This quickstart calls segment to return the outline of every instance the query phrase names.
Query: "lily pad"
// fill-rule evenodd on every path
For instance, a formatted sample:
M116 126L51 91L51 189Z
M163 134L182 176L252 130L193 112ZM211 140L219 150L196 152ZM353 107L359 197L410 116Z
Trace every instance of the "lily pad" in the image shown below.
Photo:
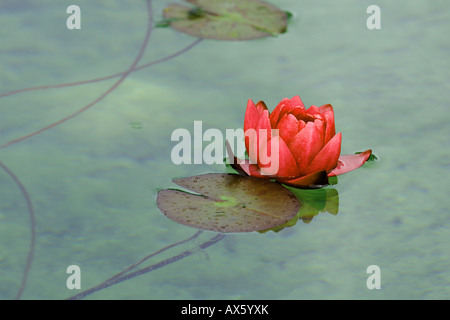
M284 224L293 218L300 208L300 204L296 197L287 189L280 184L261 179L231 174L206 174L202 175L173 180L177 184L198 194L193 194L178 190L163 190L158 192L157 203L160 210L169 218L181 224L200 229L222 232L247 232L265 230Z
M274 6L266 2L258 0L185 0L194 6L189 6L178 4L171 4L163 10L163 15L171 27L178 31L197 37L221 40L247 40L277 35L285 32L287 27L287 14Z

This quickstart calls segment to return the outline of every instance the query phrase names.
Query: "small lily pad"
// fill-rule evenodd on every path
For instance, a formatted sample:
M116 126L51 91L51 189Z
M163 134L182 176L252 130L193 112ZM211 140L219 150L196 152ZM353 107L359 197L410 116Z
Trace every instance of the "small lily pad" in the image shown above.
M193 194L178 190L163 190L158 192L157 203L160 210L169 218L181 224L200 229L222 232L247 232L265 230L284 224L293 218L297 213L300 207L299 201L288 189L277 183L252 177L248 177L232 174L207 174L203 175L173 180L177 184L198 194Z
M285 32L287 27L287 20L288 16L285 12L266 2L258 0L185 0L194 6L189 6L178 4L171 4L163 10L163 14L165 21L169 23L171 27L178 31L197 37L221 40L247 40L277 35Z

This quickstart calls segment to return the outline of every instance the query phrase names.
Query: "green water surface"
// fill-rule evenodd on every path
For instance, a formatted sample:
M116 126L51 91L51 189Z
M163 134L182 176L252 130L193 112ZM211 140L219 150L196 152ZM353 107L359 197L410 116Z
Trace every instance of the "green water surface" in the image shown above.
M449 149L450 35L450 9L446 0L378 1L325 0L317 1L278 0L271 3L294 14L285 35L241 42L204 40L176 58L130 74L118 88L93 107L66 122L23 141L0 148L0 161L13 172L27 189L36 214L36 251L22 299L64 299L80 291L66 288L67 266L76 264L82 269L82 289L90 288L160 248L194 235L196 229L180 225L162 215L156 205L156 191L174 186L171 179L227 170L224 165L176 165L171 162L172 132L179 127L193 131L193 121L202 120L204 128L242 128L247 99L264 100L271 110L283 98L299 95L306 105L333 104L337 131L343 132L342 154L372 149L380 160L338 178L339 214L320 213L308 224L301 222L280 232L231 234L212 246L175 263L91 295L90 299L448 299L450 295ZM125 71L135 59L144 38L148 19L144 1L76 1L81 8L82 30L66 29L68 0L0 1L0 94L22 88L92 79ZM119 78L85 85L20 93L0 98L0 146L36 131L76 112L108 90ZM0 299L14 299L20 287L30 245L30 221L27 205L19 188L5 171L0 172ZM169 55L193 43L197 39L166 28L154 30L140 65ZM199 238L148 260L149 265L192 248L215 235L211 232L204 232ZM368 30L366 8L374 3L381 8L381 30ZM366 268L377 264L381 270L381 290L368 290ZM166 1L152 1L154 22L160 21Z

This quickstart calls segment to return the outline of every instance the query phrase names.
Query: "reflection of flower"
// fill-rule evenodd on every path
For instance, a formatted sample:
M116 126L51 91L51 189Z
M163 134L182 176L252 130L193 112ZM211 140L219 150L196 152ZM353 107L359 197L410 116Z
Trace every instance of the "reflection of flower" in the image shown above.
M300 208L296 216L286 223L282 225L263 231L262 232L272 231L277 232L285 228L294 226L300 218L305 223L310 223L314 216L315 216L322 212L327 212L334 215L337 215L339 207L339 197L337 189L328 189L324 188L320 189L299 189L289 188L300 202Z
M268 179L275 179L280 182L295 187L311 187L329 184L328 177L339 175L355 169L365 163L371 154L371 149L358 154L340 156L341 146L341 133L335 133L334 111L330 104L319 107L313 105L307 110L298 95L290 99L284 98L270 114L266 106L262 100L255 105L252 100L248 100L244 123L244 130L246 134L245 143L249 159L245 160L234 158L233 167L240 172L252 176ZM267 174L268 165L267 157L276 162L277 171ZM278 153L276 157L271 157L272 151L278 148ZM253 132L254 137L250 136L249 132Z
M330 214L337 215L339 207L339 197L337 189L316 189L314 190L293 190L294 193L300 201L301 205L298 215L302 219L304 223L309 223L313 218L321 212L329 212Z

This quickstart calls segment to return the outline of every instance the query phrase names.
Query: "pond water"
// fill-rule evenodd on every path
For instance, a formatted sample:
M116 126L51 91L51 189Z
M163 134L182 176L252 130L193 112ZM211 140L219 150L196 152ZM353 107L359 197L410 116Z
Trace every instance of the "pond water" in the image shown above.
M203 40L173 59L129 74L115 90L89 109L66 122L16 143L7 144L71 115L99 97L121 78L116 78L89 84L21 93L0 97L0 161L19 179L28 192L35 213L35 253L21 299L65 299L81 291L67 289L67 266L80 266L82 290L93 287L156 250L191 236L198 230L178 224L162 215L156 205L157 191L177 186L170 180L205 173L226 172L225 165L175 165L171 160L171 133L179 127L193 131L193 122L201 119L205 128L242 128L247 99L264 100L271 111L282 98L300 95L306 105L333 104L337 131L343 132L342 154L372 149L379 160L340 177L335 188L339 193L339 214L320 213L308 224L300 222L279 232L231 234L203 251L197 246L216 234L205 230L199 237L147 260L149 265L193 248L193 253L182 260L90 295L87 299L446 299L450 298L449 139L450 45L446 37L450 32L450 11L447 1L319 1L280 0L272 3L294 14L286 33L277 37L238 42ZM66 29L66 9L73 1L3 1L0 5L0 94L28 87L88 80L124 72L131 66L144 40L148 18L144 1L80 1L82 30ZM7 170L0 171L0 299L13 299L20 289L30 247L30 217L24 195ZM158 28L153 31L140 65L174 54L197 40L168 28ZM366 8L373 3L381 8L381 30L368 30ZM381 272L381 289L369 290L366 285L369 265L379 265ZM152 1L154 21L160 21L166 1Z

